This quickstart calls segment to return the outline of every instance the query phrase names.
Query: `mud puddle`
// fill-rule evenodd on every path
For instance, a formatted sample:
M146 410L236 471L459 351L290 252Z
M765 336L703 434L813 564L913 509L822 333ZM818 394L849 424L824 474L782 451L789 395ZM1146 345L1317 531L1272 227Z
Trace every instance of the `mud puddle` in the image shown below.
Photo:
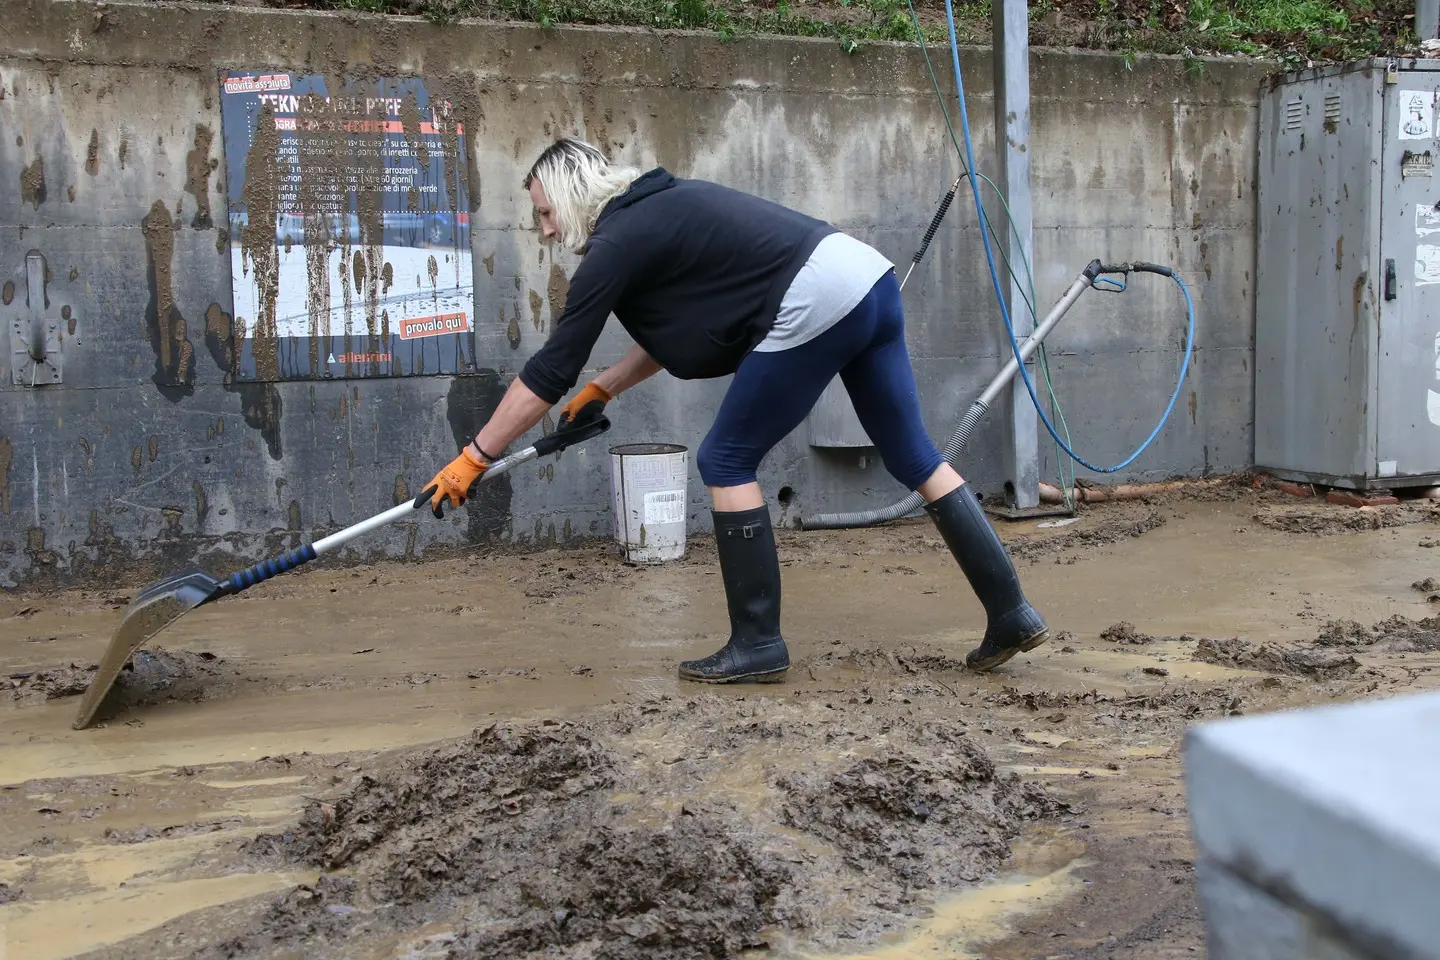
M793 955L810 960L907 960L926 957L944 957L956 960L983 960L985 944L1002 939L1030 916L1059 908L1084 886L1078 872L1090 865L1081 843L1069 838L1055 838L1033 830L1032 835L1017 843L1014 857L1017 870L956 895L941 897L930 912L930 916L895 935L884 938L880 945L856 952L819 953L793 947Z

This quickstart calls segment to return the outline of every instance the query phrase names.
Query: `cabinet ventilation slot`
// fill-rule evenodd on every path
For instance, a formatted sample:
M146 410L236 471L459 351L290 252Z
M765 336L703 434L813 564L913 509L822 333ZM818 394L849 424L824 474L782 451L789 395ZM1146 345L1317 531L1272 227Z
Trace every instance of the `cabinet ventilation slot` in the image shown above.
M1326 124L1337 124L1341 116L1341 95L1334 93L1326 95L1325 102L1324 117Z
M1302 101L1298 99L1285 103L1285 113L1284 130L1291 131L1299 129L1303 122L1304 106Z

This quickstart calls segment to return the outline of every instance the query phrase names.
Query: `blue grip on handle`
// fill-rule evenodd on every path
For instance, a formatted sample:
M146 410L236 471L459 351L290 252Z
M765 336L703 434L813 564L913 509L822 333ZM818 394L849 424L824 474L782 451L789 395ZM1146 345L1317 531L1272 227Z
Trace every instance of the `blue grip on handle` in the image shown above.
M317 555L312 544L308 544L277 556L260 562L231 576L226 584L227 592L237 593L289 570L315 559Z

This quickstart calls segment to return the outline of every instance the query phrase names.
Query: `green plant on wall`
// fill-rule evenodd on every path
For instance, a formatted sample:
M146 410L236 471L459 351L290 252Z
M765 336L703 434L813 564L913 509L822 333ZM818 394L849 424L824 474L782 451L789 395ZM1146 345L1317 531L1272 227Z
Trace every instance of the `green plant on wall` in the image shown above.
M1413 33L1407 17L1413 14L1413 0L1038 0L1027 5L1036 45L1050 43L1123 52L1127 68L1144 52L1182 55L1186 77L1203 70L1200 59L1218 53L1267 58L1284 67L1414 50ZM311 6L360 12L420 15L440 25L458 18L521 20L552 30L567 23L713 31L722 41L758 34L832 38L849 54L875 42L914 42L916 30L899 0L753 0L308 0ZM958 0L952 3L961 40L984 43L991 32L991 0ZM927 4L920 25L928 42L946 43L947 32L942 3Z

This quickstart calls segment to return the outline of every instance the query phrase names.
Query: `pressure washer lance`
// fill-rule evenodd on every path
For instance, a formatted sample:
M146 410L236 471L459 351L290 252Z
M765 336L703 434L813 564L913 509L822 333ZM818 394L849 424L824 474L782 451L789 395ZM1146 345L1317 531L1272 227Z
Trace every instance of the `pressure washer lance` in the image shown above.
M921 262L941 223L956 195L958 188L965 177L963 173L954 183L945 195L931 221L920 246L914 254L910 265L900 283L900 287L902 291L911 274Z

